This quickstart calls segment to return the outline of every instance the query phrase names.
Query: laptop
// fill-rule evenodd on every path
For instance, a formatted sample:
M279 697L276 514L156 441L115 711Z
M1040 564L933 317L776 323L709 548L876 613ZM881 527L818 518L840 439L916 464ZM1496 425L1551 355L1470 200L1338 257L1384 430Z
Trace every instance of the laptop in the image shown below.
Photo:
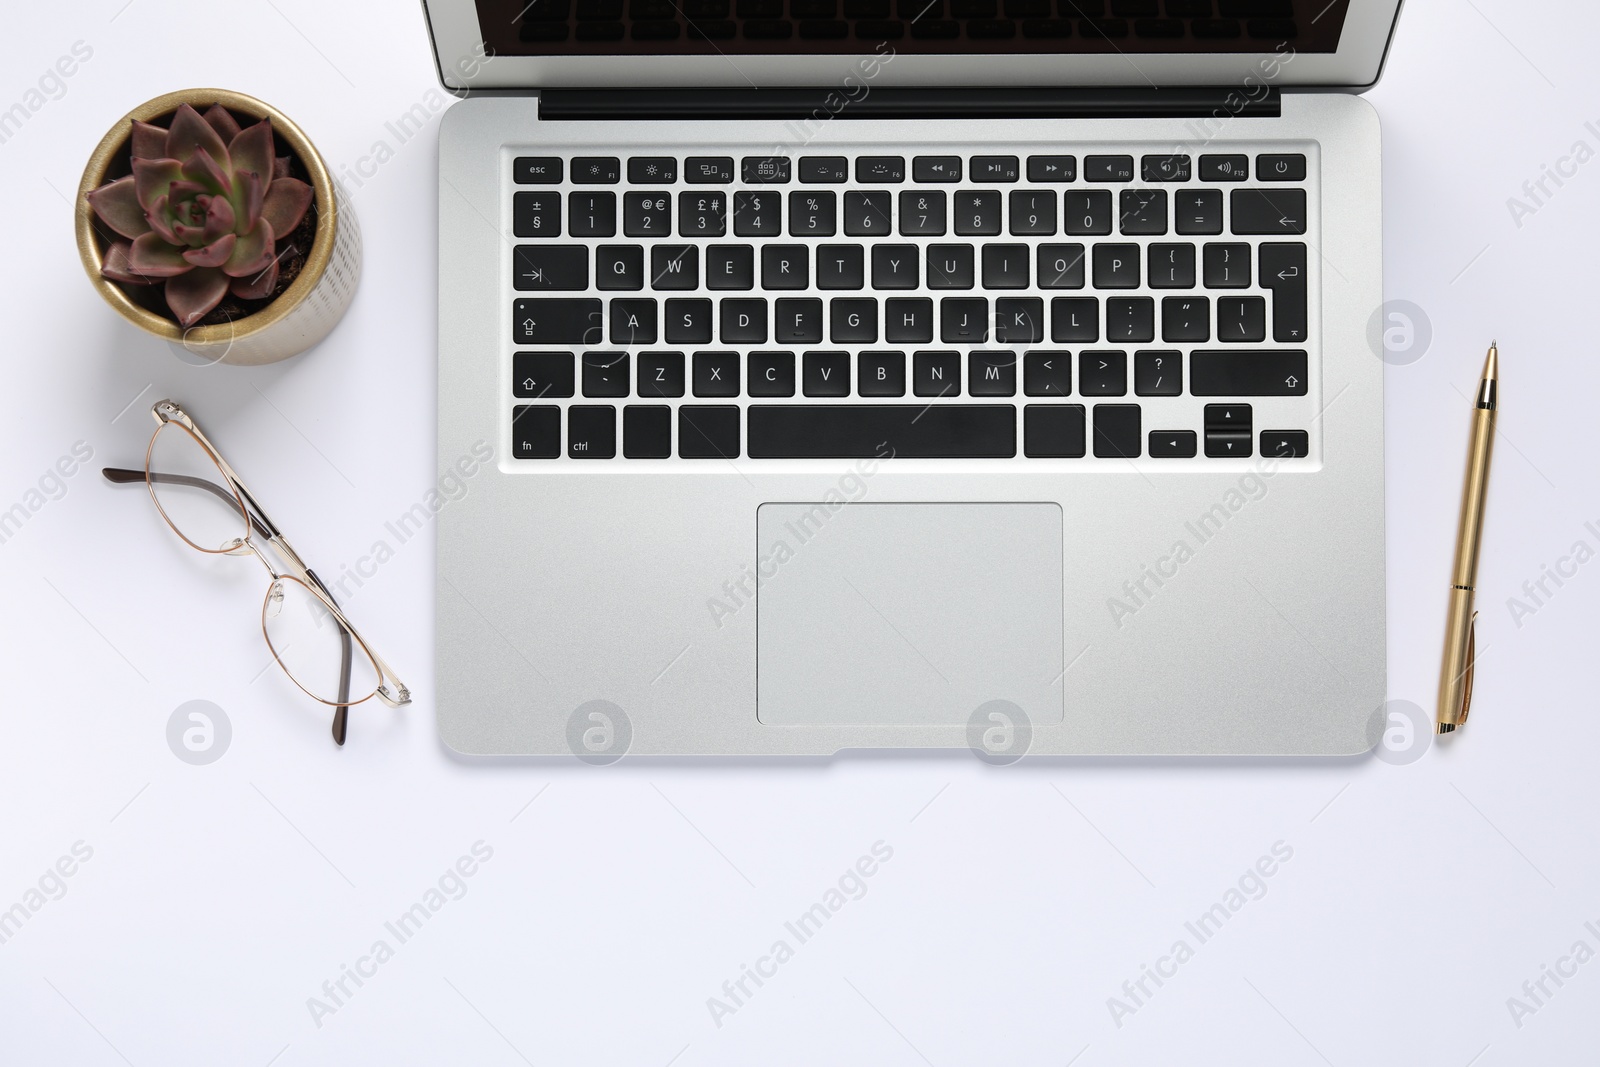
M463 97L442 119L439 168L437 731L463 754L830 756L848 750L969 749L996 763L1032 755L1349 754L1371 749L1386 718L1382 361L1367 339L1381 305L1380 138L1376 113L1358 94L1379 78L1399 0L425 0L442 84Z

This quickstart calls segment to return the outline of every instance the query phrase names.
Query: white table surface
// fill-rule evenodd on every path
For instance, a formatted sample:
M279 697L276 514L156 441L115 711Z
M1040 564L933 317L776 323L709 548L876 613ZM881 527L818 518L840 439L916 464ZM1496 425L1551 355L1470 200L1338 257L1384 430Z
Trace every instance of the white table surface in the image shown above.
M812 763L463 764L440 747L431 708L432 529L404 544L351 595L346 607L418 694L410 710L358 709L344 750L328 743L326 718L265 666L256 615L263 576L250 562L199 560L162 526L140 490L107 487L97 467L141 460L153 400L170 394L189 404L315 566L332 578L359 564L433 478L436 121L405 144L385 125L416 104L443 107L417 4L93 2L12 10L0 47L0 109L18 101L79 40L93 55L0 146L6 413L0 435L0 511L22 502L29 517L0 546L4 746L0 753L0 910L21 903L28 916L0 946L0 1063L91 1065L416 1063L707 1064L1592 1064L1600 1031L1600 774L1595 669L1600 562L1589 561L1520 620L1506 604L1581 541L1600 550L1595 408L1600 162L1587 162L1518 226L1506 202L1581 142L1600 150L1600 12L1570 0L1537 17L1512 0L1411 0L1382 83L1370 96L1384 120L1386 294L1424 309L1432 344L1419 360L1387 369L1390 697L1432 707L1470 393L1490 336L1502 342L1505 383L1480 597L1483 662L1471 728L1415 761L1052 761L992 769L965 755L856 757ZM132 104L177 87L210 83L261 95L297 119L340 173L369 171L355 192L367 257L360 293L339 331L308 356L258 370L192 367L124 325L86 284L72 241L70 198L93 143ZM220 761L191 767L167 747L168 717L192 699L224 708L233 736ZM893 854L806 944L784 930L880 840ZM403 944L387 928L480 841L493 855ZM1204 943L1187 929L1276 846L1293 855ZM707 1004L782 939L795 954L720 1021ZM79 441L94 452L85 470L28 495ZM1171 976L1133 1001L1123 986L1159 963ZM334 1002L323 987L357 965L369 975ZM59 882L46 874L75 849L91 855ZM1532 990L1547 965L1571 975ZM1193 958L1160 964L1181 940ZM362 963L381 939L393 958Z

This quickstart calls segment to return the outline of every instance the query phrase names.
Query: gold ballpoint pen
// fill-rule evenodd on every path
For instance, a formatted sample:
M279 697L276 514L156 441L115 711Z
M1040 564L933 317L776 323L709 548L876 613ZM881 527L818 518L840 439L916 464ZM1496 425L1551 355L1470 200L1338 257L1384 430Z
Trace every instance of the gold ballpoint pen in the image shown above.
M1446 623L1446 631L1438 707L1438 733L1451 733L1466 722L1471 703L1475 655L1475 627L1474 594L1496 416L1498 387L1498 365L1497 342L1491 342L1475 402Z

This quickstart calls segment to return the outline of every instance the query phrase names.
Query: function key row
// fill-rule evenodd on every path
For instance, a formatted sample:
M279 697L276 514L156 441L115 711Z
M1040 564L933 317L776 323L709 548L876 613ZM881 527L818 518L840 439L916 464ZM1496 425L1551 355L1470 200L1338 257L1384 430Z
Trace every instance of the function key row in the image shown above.
M979 182L1014 183L1023 178L1035 183L1071 183L1078 179L1078 157L1071 155L1032 155L1025 160L1009 155L974 155L967 162L959 155L913 157L909 172L913 181L923 183L956 183L967 177ZM1125 183L1139 179L1149 183L1189 182L1193 177L1192 158L1186 154L1142 155L1136 168L1133 155L1084 155L1081 177L1088 182ZM731 184L737 174L744 184L789 184L795 169L789 156L743 157L737 165L732 156L697 156L684 159L681 178L688 184ZM517 184L561 184L568 170L562 156L515 157L512 176ZM619 157L573 157L569 163L572 184L605 185L620 183L624 169ZM630 184L669 184L679 181L679 162L675 156L630 157L625 168ZM1198 180L1209 182L1236 182L1250 179L1250 159L1245 154L1207 154L1199 157ZM798 181L809 184L834 184L849 181L850 160L843 156L808 156L798 159ZM1255 157L1256 180L1267 182L1302 182L1307 174L1304 154L1260 154ZM857 156L854 169L856 182L899 184L907 180L906 158L899 156Z

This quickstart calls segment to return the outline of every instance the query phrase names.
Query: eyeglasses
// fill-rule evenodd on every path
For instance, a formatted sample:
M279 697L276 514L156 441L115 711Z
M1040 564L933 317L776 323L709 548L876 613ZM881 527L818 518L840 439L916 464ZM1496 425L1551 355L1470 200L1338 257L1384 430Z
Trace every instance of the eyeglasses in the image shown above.
M392 708L411 703L408 689L353 627L323 582L307 567L246 487L188 414L173 400L161 400L151 410L158 425L147 449L144 471L108 467L102 471L110 481L124 485L144 481L162 518L185 543L200 552L216 555L254 555L268 571L269 584L261 611L262 632L274 660L300 689L313 698L335 708L332 732L336 744L344 745L349 708L375 697ZM262 549L268 545L283 562L281 571Z

